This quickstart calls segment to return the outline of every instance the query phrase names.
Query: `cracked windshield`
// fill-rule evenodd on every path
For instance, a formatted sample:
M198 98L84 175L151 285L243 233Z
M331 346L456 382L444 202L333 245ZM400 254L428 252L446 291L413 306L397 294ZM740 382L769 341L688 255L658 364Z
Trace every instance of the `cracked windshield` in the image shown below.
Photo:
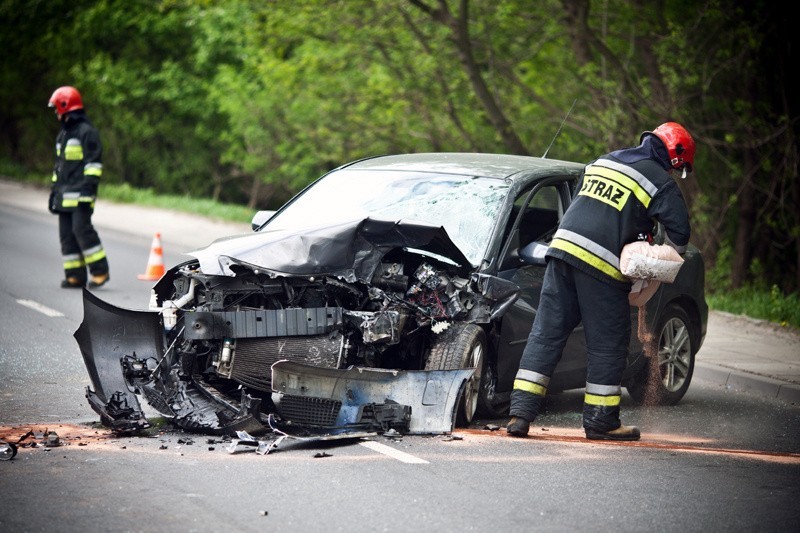
M334 221L359 220L367 217L410 222L422 222L430 225L443 226L453 242L474 265L478 265L482 259L499 209L509 187L503 180L424 173L342 170L328 175L310 188L268 225L268 229L276 229L309 227Z

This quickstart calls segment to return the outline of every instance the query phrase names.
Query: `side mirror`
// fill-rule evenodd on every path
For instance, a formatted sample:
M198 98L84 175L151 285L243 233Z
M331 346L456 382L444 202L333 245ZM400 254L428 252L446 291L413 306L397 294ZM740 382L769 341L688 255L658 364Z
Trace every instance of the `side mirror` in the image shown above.
M251 224L252 230L256 231L274 215L276 211L270 210L261 210L256 213L253 217Z
M548 249L547 244L539 241L534 241L520 249L519 254L520 259L524 264L542 266L546 265L545 255Z

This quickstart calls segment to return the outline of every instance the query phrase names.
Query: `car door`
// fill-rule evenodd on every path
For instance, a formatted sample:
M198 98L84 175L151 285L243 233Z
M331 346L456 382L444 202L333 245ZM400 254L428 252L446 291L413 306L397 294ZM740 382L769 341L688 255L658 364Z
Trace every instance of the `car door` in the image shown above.
M541 265L523 264L519 258L518 250L533 241L549 243L570 200L570 184L573 178L566 177L562 179L553 179L538 183L532 188L522 192L516 199L505 237L504 254L498 276L516 283L520 289L518 298L502 319L497 346L497 393L512 390L514 379L539 303L545 267ZM585 383L586 351L583 328L580 324L572 333L565 347L562 358L551 381L551 390L582 387Z

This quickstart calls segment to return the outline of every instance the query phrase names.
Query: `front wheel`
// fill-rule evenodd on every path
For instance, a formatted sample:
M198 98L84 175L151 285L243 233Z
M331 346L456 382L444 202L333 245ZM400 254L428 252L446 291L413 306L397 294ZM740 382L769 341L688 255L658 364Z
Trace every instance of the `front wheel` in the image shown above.
M509 394L501 394L496 392L498 378L496 368L488 358L485 362L481 378L478 401L477 413L488 418L501 418L507 416L510 407Z
M654 339L645 345L645 366L627 387L629 393L635 402L642 405L675 405L680 401L688 389L693 373L697 348L697 338L688 315L682 308L676 305L669 305L658 322Z
M484 331L481 327L474 324L452 325L436 337L429 351L425 370L448 370L468 368L476 368L472 376L465 384L457 408L456 421L456 426L465 426L472 422L477 408L481 379L484 366L486 347L486 336Z

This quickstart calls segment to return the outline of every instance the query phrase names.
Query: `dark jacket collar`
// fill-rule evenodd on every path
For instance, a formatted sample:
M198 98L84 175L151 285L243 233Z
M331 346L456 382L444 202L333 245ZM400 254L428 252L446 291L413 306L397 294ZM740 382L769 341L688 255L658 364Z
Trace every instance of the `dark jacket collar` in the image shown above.
M67 113L63 115L61 123L63 129L69 129L81 122L87 121L88 117L83 109L79 109Z
M655 161L667 171L671 170L667 148L661 140L656 136L652 134L645 134L644 138L639 146L618 150L610 153L609 155L624 163L629 164L646 159L650 159Z

